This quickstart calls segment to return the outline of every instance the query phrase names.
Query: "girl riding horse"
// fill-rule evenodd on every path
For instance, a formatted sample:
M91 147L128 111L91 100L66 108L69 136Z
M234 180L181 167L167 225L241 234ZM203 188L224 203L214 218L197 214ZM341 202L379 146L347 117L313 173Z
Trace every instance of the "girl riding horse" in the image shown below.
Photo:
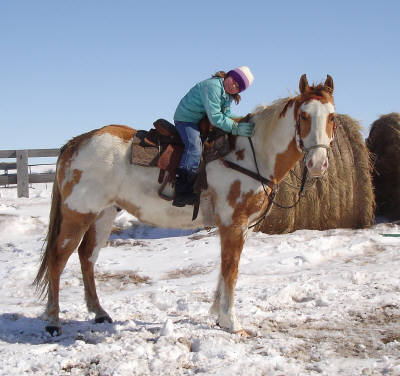
M186 205L193 205L197 198L192 188L197 177L202 151L202 142L198 122L206 115L212 125L235 135L250 137L255 124L242 122L238 123L233 120L236 116L232 115L230 107L233 100L238 104L241 99L239 93L248 88L253 82L254 78L248 66L241 66L226 73L222 71L218 72L212 77L198 83L182 98L175 112L174 121L185 147L179 166L176 172L176 180L175 197L173 201L174 206L182 207Z

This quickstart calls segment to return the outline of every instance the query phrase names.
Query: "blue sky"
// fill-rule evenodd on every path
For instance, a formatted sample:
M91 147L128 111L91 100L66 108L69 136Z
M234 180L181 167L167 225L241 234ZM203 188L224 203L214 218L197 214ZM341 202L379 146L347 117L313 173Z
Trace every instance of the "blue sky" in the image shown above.
M242 65L249 65L255 77L254 84L243 95L239 106L232 105L232 113L246 114L259 105L297 93L300 75L306 73L310 83L324 81L328 72L334 79L336 111L360 120L366 136L370 124L382 114L400 111L399 89L400 85L399 71L400 61L399 1L298 1L272 2L264 0L230 1L204 0L200 1L72 0L32 1L0 0L0 83L0 149L59 148L72 137L107 124L125 124L138 129L149 129L153 121L160 117L170 120L181 97L197 82L222 69L227 70Z

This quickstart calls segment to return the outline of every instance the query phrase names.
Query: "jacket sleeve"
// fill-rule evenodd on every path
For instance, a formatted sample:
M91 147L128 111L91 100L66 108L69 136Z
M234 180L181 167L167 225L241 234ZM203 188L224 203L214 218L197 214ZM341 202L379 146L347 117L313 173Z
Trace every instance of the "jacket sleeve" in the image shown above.
M227 132L231 132L233 127L236 125L235 121L221 112L221 102L219 90L219 87L211 85L205 85L200 92L200 96L204 106L207 115L212 125L217 127Z
M225 113L226 116L233 119L238 118L239 118L241 117L235 114L232 114L231 111L230 106Z

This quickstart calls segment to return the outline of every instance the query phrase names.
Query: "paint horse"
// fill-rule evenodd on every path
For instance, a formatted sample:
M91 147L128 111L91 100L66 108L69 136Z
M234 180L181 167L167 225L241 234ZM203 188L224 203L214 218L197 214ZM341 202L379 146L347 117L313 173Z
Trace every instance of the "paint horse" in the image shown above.
M270 198L271 187L264 184L258 179L228 168L226 163L218 159L206 165L208 188L201 194L201 206L198 218L192 222L192 207L177 208L158 196L158 168L138 166L130 164L130 148L136 130L122 125L110 125L73 138L60 151L53 189L47 243L35 282L38 289L47 294L48 300L46 310L48 321L46 329L51 335L62 333L59 318L59 292L60 276L70 256L77 247L81 264L87 309L95 314L95 322L112 322L110 316L101 306L97 295L94 277L94 266L100 250L108 240L113 222L119 208L125 209L143 223L166 228L199 228L211 222L218 226L221 246L221 269L211 313L216 314L219 326L231 332L246 334L237 320L234 307L234 291L238 275L238 265L245 240L252 230L248 227L261 218L267 209ZM299 84L300 94L295 97L277 100L271 105L257 108L250 119L256 124L254 134L251 138L237 137L235 147L224 159L254 172L276 185L305 153L305 165L310 175L317 176L322 175L328 167L328 149L334 136L334 122L333 79L328 75L324 84L309 86L306 75L302 75ZM208 201L208 207L203 207L203 203Z

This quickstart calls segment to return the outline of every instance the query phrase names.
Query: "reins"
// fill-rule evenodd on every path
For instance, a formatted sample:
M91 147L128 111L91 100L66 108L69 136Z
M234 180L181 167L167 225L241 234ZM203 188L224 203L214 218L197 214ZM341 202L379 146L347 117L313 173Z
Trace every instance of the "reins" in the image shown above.
M260 173L253 143L251 137L248 137L249 142L252 150L254 161L256 167L257 173L247 169L233 162L226 160L221 157L219 159L225 167L230 168L246 175L262 183L262 187L269 202L267 207L264 213L256 223L248 227L249 229L254 227L261 223L265 218L268 214L273 204L279 207L284 209L288 209L292 208L298 204L305 186L308 171L306 167L304 167L302 180L300 188L297 199L295 203L289 206L285 206L278 203L274 201L274 199L278 189L278 185L267 178L263 177ZM272 190L269 194L266 187L267 186ZM308 148L310 149L314 147Z
M276 188L271 191L269 195L263 182L262 181L262 186L267 198L268 198L269 202L265 212L258 221L254 224L248 227L249 229L254 227L263 222L272 207L272 204L274 204L280 208L285 209L290 209L294 207L299 203L302 193L304 189L308 171L305 165L303 173L301 184L297 199L293 205L287 206L277 203L274 199L277 192L278 186L274 184ZM249 141L252 151L254 160L258 175L260 175L259 169L256 157L254 146L251 137L248 137Z

